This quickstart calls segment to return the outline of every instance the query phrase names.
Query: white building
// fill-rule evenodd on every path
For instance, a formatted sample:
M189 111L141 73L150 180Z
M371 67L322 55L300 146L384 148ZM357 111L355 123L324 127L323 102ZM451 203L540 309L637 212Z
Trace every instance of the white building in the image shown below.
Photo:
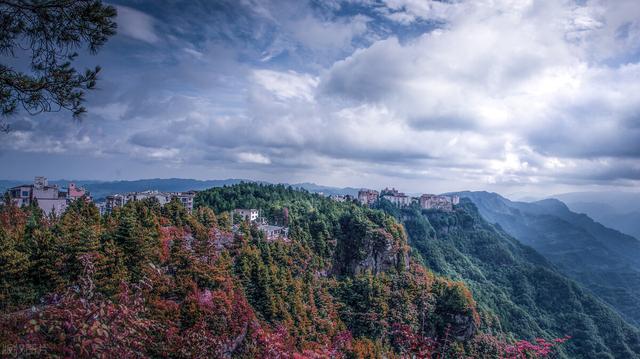
M242 217L244 221L245 220L252 222L256 221L259 217L259 210L257 209L235 209L234 208L233 213L238 215Z
M412 202L412 198L401 192L399 192L394 188L390 189L386 187L381 193L381 197L400 207L410 206Z
M278 239L288 239L288 228L286 227L277 226L265 224L258 225L258 229L264 233L267 240L272 241Z
M60 214L66 210L68 202L67 193L60 191L57 185L49 186L47 178L38 176L34 178L34 183L30 185L23 185L11 188L7 191L12 202L17 206L27 206L35 202L36 202L46 215L53 213Z
M113 194L106 197L104 207L104 212L110 212L117 207L121 207L130 201L138 201L150 198L155 198L162 207L175 198L184 205L184 206L190 213L193 209L193 204L195 196L198 193L196 191L178 192L162 192L155 190L148 190L150 191L135 192L131 192L123 194Z

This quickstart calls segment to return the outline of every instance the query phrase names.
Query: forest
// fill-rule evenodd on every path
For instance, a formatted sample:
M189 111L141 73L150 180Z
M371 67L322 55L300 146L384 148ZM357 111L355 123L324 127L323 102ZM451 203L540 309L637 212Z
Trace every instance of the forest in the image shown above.
M16 357L33 356L69 357L264 358L528 358L561 356L571 333L547 332L519 337L493 319L489 310L478 305L468 284L432 271L420 252L410 248L405 226L392 215L351 202L336 202L316 194L283 186L243 183L204 191L198 195L196 209L190 214L177 200L163 206L151 200L134 201L103 216L89 200L77 199L61 216L44 216L36 205L18 208L6 199L0 208L0 337L3 355ZM258 208L267 222L289 227L289 239L268 240L255 224L235 218L230 211L236 208Z

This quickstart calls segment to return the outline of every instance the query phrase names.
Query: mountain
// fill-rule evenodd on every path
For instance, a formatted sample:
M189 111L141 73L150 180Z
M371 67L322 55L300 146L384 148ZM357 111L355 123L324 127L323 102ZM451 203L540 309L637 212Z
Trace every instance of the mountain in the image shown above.
M104 181L82 180L50 180L49 183L63 188L67 186L69 182L73 182L87 189L96 201L102 200L108 195L116 193L136 192L150 190L154 190L170 192L174 192L194 190L202 190L214 187L219 187L237 184L241 182L268 183L268 182L243 179L201 180L173 178L167 179L146 179L126 181ZM359 189L347 187L342 188L318 185L317 184L305 182L306 183L288 184L294 188L300 188L315 193L322 193L326 195L350 195L355 196ZM8 180L0 180L0 193L4 193L9 188L20 185L32 183L32 181Z
M491 223L497 223L501 228L524 244L532 247L544 256L563 273L579 282L622 314L627 321L640 325L640 242L635 238L604 226L586 215L573 212L561 201L554 199L548 199L530 203L511 201L495 193L481 192L460 192L459 196L468 198L476 205L481 215Z
M565 356L572 358L640 358L640 334L637 329L623 320L621 316L579 284L563 275L552 263L534 249L521 243L510 235L498 225L492 225L479 215L486 209L479 210L469 199L463 199L453 212L422 210L418 207L399 209L383 200L378 203L377 207L395 215L405 226L414 255L430 269L441 275L464 281L473 293L483 320L506 332L525 338L571 335L572 339L567 344ZM499 212L512 212L511 207L498 196L479 194L486 202L481 202Z
M359 190L359 188L346 187L342 188L328 186L318 185L314 183L304 182L306 183L299 183L290 185L295 188L301 188L313 193L321 193L325 195L345 195L356 196Z
M547 332L548 336L529 342L520 340L480 313L470 289L463 283L434 273L410 256L405 229L393 217L350 201L341 202L287 186L244 183L201 191L195 199L199 206L190 214L177 200L161 206L154 200L132 201L102 216L92 202L75 200L60 217L45 217L36 205L22 208L0 204L0 314L0 345L20 357L24 346L37 344L38 356L92 357L253 358L390 358L394 357L483 358L542 358L557 353L556 349L566 338L551 336L556 333L570 333L566 328ZM602 353L634 353L627 348L636 336L620 324L595 348ZM288 227L288 236L267 237L262 226L231 215L232 208L259 208L265 222ZM568 354L594 351L582 346L579 332ZM611 349L609 342L619 343L618 352ZM612 323L602 318L599 328Z
M573 211L579 213L584 213L595 220L607 226L640 239L640 193L634 192L606 191L608 192L579 192L559 194L551 196L564 202Z

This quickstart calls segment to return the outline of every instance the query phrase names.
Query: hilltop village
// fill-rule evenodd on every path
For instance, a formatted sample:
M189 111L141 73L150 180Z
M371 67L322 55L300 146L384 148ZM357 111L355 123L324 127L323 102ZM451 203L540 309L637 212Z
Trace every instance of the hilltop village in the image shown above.
M46 177L37 176L32 184L27 184L14 187L7 190L8 197L18 207L36 204L48 215L53 214L59 215L64 212L69 204L74 200L81 199L92 202L93 200L89 192L84 188L77 186L74 182L69 182L66 188L54 184L50 185ZM432 209L446 211L453 211L453 206L459 204L459 197L455 195L449 196L430 194L423 194L418 197L412 197L393 188L386 188L380 191L369 189L361 189L355 198L349 195L336 195L328 196L333 200L341 202L346 201L356 201L365 206L369 207L380 200L386 200L399 207L407 207L417 203L422 209ZM138 192L116 193L107 196L101 201L95 203L101 214L111 213L116 208L125 206L129 201L138 201L153 198L162 206L173 200L179 201L189 213L193 211L195 197L198 191L172 192L164 192L156 190L147 190ZM288 240L289 230L286 224L282 226L269 223L266 218L260 215L260 210L253 208L237 208L232 211L234 225L233 229L234 233L240 230L240 223L245 221L264 233L266 239L271 241L277 239Z
M19 207L33 204L37 204L43 211L46 215L55 214L62 214L70 203L75 200L80 198L93 203L93 199L88 191L84 188L77 186L74 182L69 182L66 188L54 184L50 185L46 177L37 176L32 184L25 184L7 189L7 194L12 203ZM130 201L141 200L149 198L155 198L162 206L170 202L174 198L181 202L190 213L193 209L193 202L197 191L175 192L163 192L155 191L130 192L119 194L113 194L106 197L104 201L96 202L101 214L108 213L119 207L123 206Z
M5 192L11 202L18 207L36 205L47 215L59 215L63 213L71 202L78 199L82 199L89 202L93 202L90 192L83 188L78 186L73 182L69 182L66 187L61 187L55 184L49 184L47 177L37 176L32 184L26 184L10 188ZM193 212L195 195L199 192L194 190L179 192L166 192L155 190L148 190L144 191L110 194L100 201L95 203L101 214L110 213L119 207L124 207L129 201L139 201L147 199L155 199L162 206L174 200L179 201L189 213ZM288 240L288 227L269 224L266 218L260 215L259 209L238 209L231 211L234 221L233 232L239 232L241 221L246 221L250 224L256 226L258 230L264 233L266 239L271 241L277 239Z
M448 196L444 195L424 194L418 197L413 197L398 191L394 188L386 188L381 191L366 189L359 189L356 200L363 205L370 206L380 199L386 200L399 207L407 207L417 203L422 209L432 209L446 211L452 211L454 205L459 204L459 196L455 195ZM331 195L332 199L340 202L354 199L347 195Z

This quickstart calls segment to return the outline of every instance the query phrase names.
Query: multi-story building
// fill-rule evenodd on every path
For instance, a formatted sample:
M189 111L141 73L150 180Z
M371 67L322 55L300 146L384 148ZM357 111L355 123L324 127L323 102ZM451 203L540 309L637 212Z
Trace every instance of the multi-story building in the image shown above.
M379 194L379 192L374 190L366 189L361 189L358 193L358 200L361 204L369 206L378 200Z
M259 217L259 210L257 209L235 209L234 208L233 213L238 215L242 217L244 221L245 220L252 222L256 221Z
M128 201L128 199L126 195L118 194L112 194L114 195L110 195L105 198L104 207L104 212L108 213L113 211L115 208L124 206Z
M385 199L389 201L397 206L402 207L411 205L412 201L411 197L403 193L398 191L394 188L390 189L386 187L381 193L381 198Z
M35 202L43 211L46 215L53 213L60 214L66 210L69 199L67 193L60 191L57 185L49 185L48 180L44 177L39 176L34 178L34 183L30 185L23 185L11 188L7 191L12 202L18 206L27 206Z
M175 198L190 212L193 210L194 199L197 192L195 191L179 192L165 192L155 191L148 190L150 191L133 192L122 194L114 194L107 196L103 207L105 212L110 212L117 207L121 207L130 201L138 201L150 198L155 198L162 207Z
M186 209L190 212L193 210L194 203L194 199L197 193L197 191L188 191L186 192L178 192L171 194L173 195L171 196L176 198L183 204Z

